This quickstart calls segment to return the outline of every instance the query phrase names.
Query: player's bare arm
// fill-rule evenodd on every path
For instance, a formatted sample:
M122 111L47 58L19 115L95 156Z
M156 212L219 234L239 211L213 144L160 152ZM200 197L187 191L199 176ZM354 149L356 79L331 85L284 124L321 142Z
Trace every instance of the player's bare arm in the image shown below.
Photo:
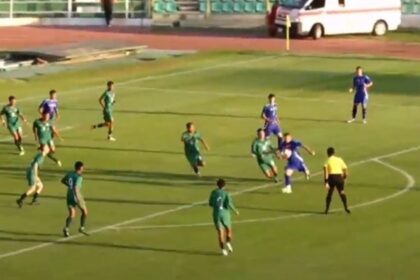
M345 169L344 167L343 172L343 179L347 179L348 175L348 169Z
M328 170L327 166L325 166L323 167L324 175L324 181L326 189L329 189L328 179L329 173L328 175Z
M38 141L38 138L37 129L34 125L33 128L33 132L35 141Z
M311 155L315 156L316 152L315 154L315 151L314 151L308 147L304 145L301 147L303 147L305 151Z
M25 118L23 114L19 114L20 119L26 124L28 124L28 122L26 118Z
M206 150L209 151L210 149L208 144L207 143L204 139L200 139L200 141Z
M261 115L261 119L265 120L266 121L270 120L265 116L264 112L262 112Z
M103 110L105 108L105 104L103 100L104 99L102 95L99 99L99 103L101 106Z
M57 123L61 118L61 116L58 109L55 110L56 118Z

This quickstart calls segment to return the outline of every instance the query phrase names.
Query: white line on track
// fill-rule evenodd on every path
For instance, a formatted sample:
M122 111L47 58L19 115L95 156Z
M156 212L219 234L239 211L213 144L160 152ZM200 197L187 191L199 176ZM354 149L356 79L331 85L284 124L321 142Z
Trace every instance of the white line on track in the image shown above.
M117 223L101 227L90 231L91 235L126 226L136 223L148 220L195 207L196 206L202 205L207 203L207 200L203 200L180 206L166 210L143 216L131 219ZM81 234L77 234L68 238L61 238L54 241L48 242L9 252L0 254L0 259L2 259L14 256L20 255L24 253L30 252L44 248L57 244L63 243L85 236ZM374 157L364 160L353 163L351 166L361 165L361 164L373 161L379 162L382 159L396 156L415 151L419 150L420 146L416 146L411 148L402 150L397 152L387 154L380 156ZM262 185L246 189L232 193L233 197L239 195L266 188L275 185L272 183ZM393 169L400 172L405 172L401 174L410 176L409 174L402 170L398 168L393 166ZM322 174L319 172L313 175L314 176ZM296 216L308 215L310 214L300 214Z
M380 203L396 198L406 193L412 189L415 185L415 179L409 173L402 169L378 159L373 159L370 161L380 164L393 170L399 173L405 177L407 181L407 185L401 190L392 194L379 198L369 201L357 204L348 208L353 209L371 206ZM212 226L215 224L208 222L202 223L179 224L159 225L130 226L122 227L115 227L114 229L118 231L123 230L136 230L159 229L189 228L194 227L205 227ZM313 213L303 213L301 214L297 214L291 215L261 218L250 219L235 221L234 224L264 223L268 222L284 220L302 218L317 215ZM330 211L331 212L337 212L342 208L338 208Z

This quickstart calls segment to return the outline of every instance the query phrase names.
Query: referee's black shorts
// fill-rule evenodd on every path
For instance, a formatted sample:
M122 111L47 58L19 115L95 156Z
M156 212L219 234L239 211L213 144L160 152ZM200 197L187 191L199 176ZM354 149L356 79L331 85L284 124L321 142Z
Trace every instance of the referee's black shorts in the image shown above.
M330 174L328 177L328 185L329 185L331 190L334 190L336 187L338 191L343 191L344 189L344 184L345 184L343 176L340 174Z

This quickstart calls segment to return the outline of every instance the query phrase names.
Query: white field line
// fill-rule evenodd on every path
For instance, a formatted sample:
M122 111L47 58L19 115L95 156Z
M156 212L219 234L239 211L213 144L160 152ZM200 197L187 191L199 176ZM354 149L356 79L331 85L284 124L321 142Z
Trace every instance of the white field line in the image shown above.
M406 193L412 189L415 185L415 179L409 173L402 169L376 158L371 160L372 161L382 165L395 171L399 173L405 177L407 181L407 185L401 190L392 194L379 198L369 201L357 204L350 207L348 207L352 209L371 206L380 203L396 198ZM188 228L195 227L204 227L213 226L213 223L207 222L202 223L181 224L159 225L132 226L122 227L117 227L114 229L118 231L123 230L136 230L159 229ZM311 213L301 213L303 214L298 214L281 216L264 218L260 218L250 219L235 221L234 224L264 223L267 222L301 218L306 217L313 216L317 214ZM340 210L342 208L337 208L330 211L335 212Z
M217 64L209 66L202 67L186 70L180 71L174 70L174 72L163 74L154 75L131 79L119 82L120 81L115 81L117 87L127 85L134 83L155 80L159 80L165 78L180 76L188 74L198 73L220 68L256 62L272 58L277 56L265 56L244 60L234 61ZM59 91L59 96L72 95L76 93L83 94L91 90L101 89L104 88L104 85L98 85L96 86L91 86L73 89L74 90ZM39 100L45 97L45 95L40 96L33 96L19 99L19 102L30 101L35 100Z
M92 235L98 233L103 232L117 228L144 221L163 216L169 214L192 208L196 206L202 205L207 203L207 200L200 201L194 202L193 203L180 206L166 210L157 212L147 215L123 221L118 223L112 224L95 229L89 232ZM85 235L79 234L66 238L60 238L54 241L42 243L37 245L31 246L21 249L9 252L0 254L0 259L2 259L14 256L48 247L56 244L63 243L83 237ZM350 166L355 166L371 161L376 161L381 159L395 156L419 150L420 146L416 146L418 147L414 147L396 152L376 157L374 157L354 163ZM246 189L232 193L233 196L235 196L265 188L275 185L272 183L268 183L270 184L266 184ZM313 175L317 175L322 174L319 172Z
M149 87L123 86L126 88L139 91L144 90L160 92L167 93L173 93L193 95L211 96L230 97L243 97L256 98L260 99L262 98L266 98L266 92L252 93L228 92L212 91L194 90L172 89ZM282 100L290 100L295 101L317 103L315 102L330 103L348 103L348 101L344 101L324 98L309 98L301 97L287 96L277 95L276 98ZM408 107L410 106L398 105L386 104L374 102L370 102L369 106L384 107ZM349 99L353 97L353 95L349 95Z

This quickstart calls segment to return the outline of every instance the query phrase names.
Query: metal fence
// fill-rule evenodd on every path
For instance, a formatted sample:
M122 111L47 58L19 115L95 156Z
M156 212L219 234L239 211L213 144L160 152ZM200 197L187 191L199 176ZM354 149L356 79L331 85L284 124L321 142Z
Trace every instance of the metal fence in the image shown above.
M38 17L55 17L78 18L87 17L85 18L98 17L103 15L101 4L100 0L0 0L0 18ZM119 18L142 18L147 17L151 9L149 6L151 1L143 0L121 0L114 3L114 17Z

